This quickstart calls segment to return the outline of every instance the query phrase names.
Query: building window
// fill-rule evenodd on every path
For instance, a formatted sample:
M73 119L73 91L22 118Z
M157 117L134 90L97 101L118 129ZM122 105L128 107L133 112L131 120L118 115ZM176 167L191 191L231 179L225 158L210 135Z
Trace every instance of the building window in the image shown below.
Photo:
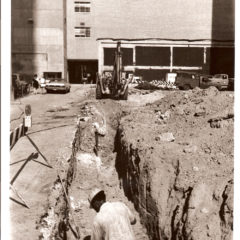
M90 2L84 2L76 1L74 2L75 6L75 12L90 12L90 8L91 6Z
M75 27L75 37L80 37L84 38L86 37L90 37L90 27Z
M44 72L44 78L47 79L54 79L55 78L60 79L62 77L62 73L60 72Z

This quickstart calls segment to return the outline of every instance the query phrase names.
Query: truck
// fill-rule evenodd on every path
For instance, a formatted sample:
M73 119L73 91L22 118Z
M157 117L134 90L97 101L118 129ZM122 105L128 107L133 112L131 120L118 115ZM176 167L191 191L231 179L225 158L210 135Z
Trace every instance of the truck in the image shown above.
M187 90L192 89L196 87L203 88L203 89L207 88L211 86L215 86L218 90L222 90L224 89L229 90L230 86L230 84L228 84L234 80L232 78L230 79L227 74L216 74L212 76L213 75L206 75L198 73L192 72L178 71L175 83L178 88L183 90Z

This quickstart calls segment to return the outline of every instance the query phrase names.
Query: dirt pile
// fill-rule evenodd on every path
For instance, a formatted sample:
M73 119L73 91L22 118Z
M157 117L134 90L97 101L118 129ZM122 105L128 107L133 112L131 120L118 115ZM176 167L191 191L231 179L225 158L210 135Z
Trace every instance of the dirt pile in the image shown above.
M146 226L150 239L231 239L233 227L233 123L234 119L233 106L234 97L232 93L226 92L219 92L216 88L212 87L206 90L196 89L186 92L175 91L170 93L164 98L143 108L130 112L121 119L115 140L115 145L117 153L116 166L125 193L132 202L140 214L142 223Z

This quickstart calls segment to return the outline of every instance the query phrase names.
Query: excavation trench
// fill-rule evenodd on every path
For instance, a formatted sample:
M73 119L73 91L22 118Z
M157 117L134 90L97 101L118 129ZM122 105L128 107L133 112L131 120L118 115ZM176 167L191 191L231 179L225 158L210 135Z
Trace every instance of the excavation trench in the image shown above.
M41 234L41 239L77 239L76 226L78 227L82 239L89 239L90 236L93 219L96 214L93 210L89 208L88 195L94 187L103 188L106 193L108 201L120 201L125 203L133 212L136 216L137 220L137 224L133 226L137 239L149 239L146 232L145 227L141 225L139 216L133 205L124 194L124 192L119 181L118 174L115 167L116 163L116 152L114 152L114 139L116 134L118 123L121 113L121 109L117 110L114 115L107 115L107 134L99 139L99 151L97 156L94 150L95 142L95 130L92 124L98 122L101 127L105 109L90 103L82 106L78 124L74 139L72 145L72 154L68 161L67 171L60 174L63 180L63 184L68 196L68 200L66 199L60 179L57 179L52 189L52 193L49 199L49 205L47 213L43 215L39 223ZM69 199L70 205L68 204Z
M55 239L77 239L74 234L75 224L79 227L81 239L89 239L93 220L96 213L89 208L88 195L94 187L104 188L108 201L123 201L133 212L137 218L137 224L133 226L136 239L150 239L154 240L165 239L173 240L180 239L231 239L233 213L232 208L233 186L231 164L225 165L223 161L232 161L230 144L222 143L221 154L211 145L206 146L206 136L202 140L196 135L191 134L192 124L180 125L187 122L186 117L179 113L182 106L173 103L169 100L164 102L170 107L162 106L161 111L171 110L172 115L176 114L172 120L168 119L168 125L161 122L166 121L161 114L160 124L156 120L159 116L160 103L139 110L122 108L120 104L109 100L102 102L89 102L82 106L79 123L72 146L72 155L69 160L68 170L63 177L65 186L70 202L69 207L58 179L53 189L53 202L49 208L48 214L42 218L42 225L46 225L45 231L49 233ZM219 148L219 139L223 139L230 143L232 136L228 135L232 128L232 124L227 125L220 132L215 128L211 128L208 122L200 117L196 120L204 126L198 130L203 135L217 136L218 143L215 148ZM106 122L106 135L99 139L100 146L97 157L94 151L95 139L95 130L92 125L97 122L101 128ZM159 133L166 132L172 132L177 139L169 142L160 142ZM189 113L189 105L182 105L187 108ZM212 155L208 154L211 146ZM189 140L185 135L190 135ZM69 229L67 222L71 225Z

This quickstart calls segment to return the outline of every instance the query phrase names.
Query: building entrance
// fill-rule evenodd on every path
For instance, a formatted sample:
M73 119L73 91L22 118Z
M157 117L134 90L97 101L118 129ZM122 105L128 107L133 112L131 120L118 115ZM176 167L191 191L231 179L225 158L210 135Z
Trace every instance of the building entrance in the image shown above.
M96 60L68 60L68 66L69 82L73 84L96 83L96 74L98 71L98 61Z

